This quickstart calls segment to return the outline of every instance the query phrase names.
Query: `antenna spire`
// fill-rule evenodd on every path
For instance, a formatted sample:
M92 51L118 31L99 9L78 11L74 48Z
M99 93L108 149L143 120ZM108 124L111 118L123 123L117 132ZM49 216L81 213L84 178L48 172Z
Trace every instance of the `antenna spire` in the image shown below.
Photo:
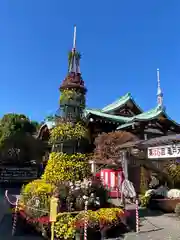
M76 48L76 24L74 27L74 32L73 45L73 50L77 49Z
M163 105L163 95L160 84L160 76L159 69L157 69L157 104L162 107Z

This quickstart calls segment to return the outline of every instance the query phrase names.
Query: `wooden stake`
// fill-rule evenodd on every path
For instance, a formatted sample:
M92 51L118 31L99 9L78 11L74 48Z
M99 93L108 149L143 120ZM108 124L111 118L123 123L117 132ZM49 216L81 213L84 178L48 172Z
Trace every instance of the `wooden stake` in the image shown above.
M54 222L52 222L51 225L51 240L54 240Z

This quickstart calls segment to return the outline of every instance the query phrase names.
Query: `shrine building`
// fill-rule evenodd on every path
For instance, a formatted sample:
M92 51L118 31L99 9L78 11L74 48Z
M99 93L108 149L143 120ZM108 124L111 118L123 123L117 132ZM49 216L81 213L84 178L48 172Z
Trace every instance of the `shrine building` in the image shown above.
M101 109L97 109L86 107L82 114L85 121L87 122L91 132L92 138L93 139L100 133L105 132L109 132L117 130L122 131L126 131L130 132L134 134L140 139L147 139L173 134L180 133L180 124L173 120L169 116L163 103L163 95L160 84L160 80L159 69L157 69L157 105L147 111L143 111L134 98L131 93L127 93L109 105L105 106ZM67 84L71 84L74 86L77 82L81 84L84 89L84 81L83 81L80 69L80 54L76 50L76 45L73 49L76 53L76 58L71 58L71 62L69 62L68 73L63 82L61 88ZM51 120L47 120L41 127L38 136L40 139L47 140L49 137L49 130L55 126L55 122L53 118ZM53 115L55 116L59 115L60 107L57 112ZM76 111L72 108L72 112Z

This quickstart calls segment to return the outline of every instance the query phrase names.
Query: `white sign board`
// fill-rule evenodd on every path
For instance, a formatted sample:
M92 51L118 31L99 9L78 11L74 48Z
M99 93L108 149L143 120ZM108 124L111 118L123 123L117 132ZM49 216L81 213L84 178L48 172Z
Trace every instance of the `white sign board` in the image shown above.
M148 158L150 159L167 158L180 158L180 144L176 144L178 145L166 145L162 146L150 147L148 149Z

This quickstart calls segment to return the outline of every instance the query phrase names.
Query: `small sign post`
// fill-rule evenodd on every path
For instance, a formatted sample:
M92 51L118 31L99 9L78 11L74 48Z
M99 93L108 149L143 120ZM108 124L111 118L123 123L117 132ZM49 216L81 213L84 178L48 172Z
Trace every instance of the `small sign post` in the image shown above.
M54 223L56 222L57 216L57 210L58 202L58 198L52 197L50 201L50 214L51 230L51 240L54 240Z

